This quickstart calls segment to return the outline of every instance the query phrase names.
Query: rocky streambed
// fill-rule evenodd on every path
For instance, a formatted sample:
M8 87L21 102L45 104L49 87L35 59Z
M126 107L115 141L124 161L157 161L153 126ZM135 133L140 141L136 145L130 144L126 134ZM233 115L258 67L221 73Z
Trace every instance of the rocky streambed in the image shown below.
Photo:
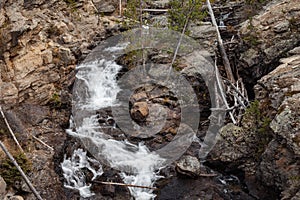
M300 1L277 0L263 5L257 2L250 4L240 1L215 1L215 11L218 19L229 14L223 21L227 28L222 33L232 66L239 74L246 85L249 95L253 102L246 111L239 126L228 123L220 130L220 139L203 164L198 158L199 142L195 141L183 156L167 168L161 170L160 175L166 177L155 182L157 199L291 199L295 200L300 198L300 172L299 153L300 145L299 120L300 64L299 35ZM75 65L80 63L100 41L122 30L121 19L116 16L117 1L80 1L73 4L68 1L4 1L0 3L1 44L0 51L0 103L11 126L26 153L29 163L25 162L21 167L28 168L28 176L44 199L80 199L79 192L62 187L65 181L61 167L65 155L70 158L75 149L84 148L80 141L66 134L65 130L70 127L72 89L75 77ZM155 137L148 140L122 136L120 132L110 130L114 125L110 110L102 109L97 111L99 124L107 126L107 133L116 137L120 135L119 141L126 138L134 143L143 140L150 149L155 150L173 139L180 114L176 100L165 88L149 86L138 90L131 97L131 114L137 123L144 124L149 120L149 109L155 109L157 103L168 107L169 125ZM36 199L19 175L12 174L13 178L5 171L8 161L1 151L0 173L4 180L0 179L0 198ZM201 77L191 76L188 79L197 92L201 111L201 126L197 133L198 140L204 137L207 127L207 119L210 114L208 94ZM190 36L195 39L213 55L214 51L215 32L208 18L204 24L190 24ZM91 190L97 194L89 199L130 199L130 192L126 187L101 184L94 182ZM118 171L104 165L102 175L96 181L123 182ZM3 120L0 119L0 139L11 151L15 151L15 146ZM171 62L171 57L160 52L151 52L148 59L159 64L165 64ZM133 66L131 54L119 60L118 64L129 67ZM167 1L155 1L151 7L167 8ZM87 181L91 181L92 174L86 170ZM178 68L184 69L184 63L178 62ZM152 19L164 19L159 14ZM219 58L218 63L222 72L222 64ZM39 141L46 143L49 147Z

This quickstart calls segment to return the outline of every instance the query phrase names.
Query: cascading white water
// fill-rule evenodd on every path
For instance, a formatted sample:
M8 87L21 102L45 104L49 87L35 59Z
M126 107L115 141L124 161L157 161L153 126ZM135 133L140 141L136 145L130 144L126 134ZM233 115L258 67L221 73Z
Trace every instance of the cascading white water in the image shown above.
M181 42L186 44L177 52L185 59L188 66L183 69L181 73L171 71L169 66L156 67L151 64L147 72L141 66L137 66L124 74L117 82L116 78L122 67L115 62L116 59L125 54L135 50L156 48L168 51L176 48L176 43L181 36L176 32L152 28L132 30L108 39L97 46L81 65L77 67L76 79L73 92L73 106L72 110L74 127L66 132L79 138L87 151L103 164L107 164L113 168L119 170L124 183L134 185L150 187L161 177L157 174L157 170L171 163L182 155L190 145L198 128L200 114L193 111L198 102L194 90L184 77L183 74L195 76L201 74L209 88L213 107L217 110L212 113L214 121L210 125L204 140L201 144L200 157L205 158L208 153L216 142L215 138L223 121L223 109L222 101L214 96L217 92L215 79L211 78L215 75L214 68L205 51L201 50L197 42L185 36ZM139 127L139 134L134 133L136 124L128 124L127 121L134 122L129 115L127 100L136 87L140 87L144 85L153 83L167 88L174 93L181 107L181 120L176 135L170 143L155 151L150 152L148 148L142 143L136 145L128 142L116 140L104 132L98 121L96 113L100 110L105 112L109 108L117 124L127 136L132 135L152 135L158 133L161 127L157 123L150 129ZM92 195L92 191L88 193L89 187L83 180L82 173L72 173L66 176L66 185ZM128 187L132 195L137 200L147 200L154 199L153 188L144 188ZM74 169L73 159L65 159L61 166L66 174ZM163 114L155 119L163 125ZM80 154L82 158L86 155Z
M154 182L160 178L155 172L160 166L163 160L160 156L150 152L146 146L141 143L137 145L132 144L127 141L118 141L101 132L101 128L94 113L82 120L81 126L76 127L76 131L67 130L67 133L84 140L92 140L94 145L98 146L100 156L104 156L109 165L114 168L118 169L122 172L120 174L126 184L145 186L149 187L153 186ZM81 109L95 110L112 106L117 105L116 96L120 89L119 88L116 81L116 75L122 67L111 61L106 61L102 59L101 61L81 65L77 68L86 68L87 73L78 73L76 78L83 80L88 87L89 98L84 100L87 103L83 104L79 99ZM82 181L84 178L82 173L70 173L70 171L74 171L74 166L77 166L75 159L65 159L62 166L67 181L65 183L67 187L79 190L81 195L85 197L93 195L93 193L89 191L89 187ZM138 200L147 200L154 199L155 195L152 189L130 187L129 189L133 197ZM78 150L73 153L79 155L81 159L87 159L85 154L78 154ZM77 180L76 184L70 180ZM93 175L101 175L100 173ZM75 176L79 174L79 178Z
M71 158L66 158L66 156L65 155L64 160L61 165L64 174L63 174L66 181L65 183L65 187L71 189L75 189L79 190L80 196L84 197L85 198L94 195L90 190L91 185L86 184L85 176L82 170L82 169L86 168L93 173L93 177L92 180L96 178L97 176L101 176L103 173L102 167L98 161L94 159L87 157L87 152L86 152L81 149L76 149L78 150L75 150ZM93 163L98 165L99 166L98 170L96 170L92 167L91 167L90 163Z

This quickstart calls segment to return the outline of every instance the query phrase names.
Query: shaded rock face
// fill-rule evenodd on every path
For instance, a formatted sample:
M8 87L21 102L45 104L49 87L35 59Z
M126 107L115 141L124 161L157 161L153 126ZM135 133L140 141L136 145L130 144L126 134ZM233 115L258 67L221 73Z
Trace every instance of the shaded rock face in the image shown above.
M57 111L48 107L28 104L25 104L9 110L4 106L4 113L11 127L23 149L26 150L26 156L30 161L31 165L30 169L32 173L27 174L30 179L42 196L47 195L51 199L64 199L64 194L59 177L55 171L53 160L52 160L55 153L53 150L57 150L61 148L65 139L65 133L62 127L67 126L62 123L67 124L69 112L65 113L61 111ZM16 190L25 194L27 194L22 196L27 199L36 199L24 181L23 180L14 182L13 187L15 190L10 190L9 194L14 195ZM9 139L5 139L3 134L0 140L4 140L7 148L12 149L13 143L9 144ZM0 129L5 131L6 127L1 119ZM44 145L40 142L38 140L42 141L54 149L52 149ZM7 130L5 133L7 138L9 134ZM12 185L10 185L6 188L10 189Z
M299 134L300 120L299 106L300 92L299 88L300 78L300 64L299 59L299 55L296 48L290 52L291 56L287 58L281 59L282 64L274 70L259 80L255 88L257 103L256 109L248 109L243 117L241 128L231 124L227 124L221 131L221 138L209 156L208 163L213 166L217 164L226 163L225 170L230 171L242 170L245 183L248 187L250 194L265 199L296 199L299 192L300 184L299 178L300 170L299 154L300 152ZM262 188L273 188L275 196L271 197L260 196L267 193ZM253 112L249 117L249 111Z
M239 31L243 42L241 48L240 46L241 53L239 57L238 71L243 78L248 88L252 88L255 84L257 80L278 66L279 62L279 58L285 57L286 53L298 45L300 40L300 0L292 1L283 0L275 2L266 7L264 11L248 20L243 24ZM254 97L254 94L249 94L253 97Z
M299 129L300 125L300 118L299 107L300 103L299 99L300 89L299 91L300 73L300 54L296 54L281 60L282 64L269 74L261 79L256 87L257 97L262 103L262 110L270 110L273 112L266 113L273 119L270 126L274 133L274 138L268 146L262 156L262 160L260 164L258 174L265 184L275 187L282 191L281 195L282 199L295 199L299 192L300 184L299 178L300 173L299 169L300 165L299 159L300 147L299 139L300 135ZM289 52L293 54L297 52L297 48Z

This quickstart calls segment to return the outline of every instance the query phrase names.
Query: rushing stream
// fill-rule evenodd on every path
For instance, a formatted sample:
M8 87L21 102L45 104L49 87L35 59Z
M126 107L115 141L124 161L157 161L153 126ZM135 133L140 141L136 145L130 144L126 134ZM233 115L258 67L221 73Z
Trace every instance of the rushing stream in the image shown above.
M141 36L141 32L131 32L127 35L116 36L100 45L87 57L85 61L76 68L77 72L73 94L72 125L67 133L80 139L86 148L97 160L87 157L86 152L81 149L76 150L71 158L65 158L61 165L64 173L66 187L79 190L81 197L88 197L93 195L81 169L88 168L95 178L103 174L102 165L107 165L119 171L124 183L134 185L152 187L156 181L162 177L158 174L159 170L180 157L190 145L198 128L199 113L191 116L191 110L196 103L196 97L191 87L184 78L177 74L168 70L157 69L154 67L148 71L146 75L141 75L138 67L117 81L118 72L123 68L114 61L126 51L131 51L140 48L170 48L175 49L179 37L177 33L168 33L154 29L145 29L144 36L142 44L136 41L137 36ZM132 127L126 123L122 123L117 120L122 114L127 113L128 102L120 94L130 95L130 90L140 84L145 84L154 81L159 84L170 87L178 97L181 107L181 123L177 134L171 143L156 151L150 151L144 143L133 144L125 140L117 140L104 132L98 120L97 110L112 108L117 125L127 134L137 129L144 134L155 134L157 126L150 127L150 131L133 123ZM185 56L191 67L187 68L185 73L199 73L207 77L214 73L212 65L203 56L203 51L199 51L188 38L183 38L184 48L178 51ZM198 156L204 158L215 143L216 134L221 122L210 127ZM156 198L151 188L145 188L129 187L132 196L138 200L148 200ZM207 68L196 67L199 63L204 64ZM223 112L216 114L222 121ZM90 166L98 166L97 170ZM214 88L209 92L214 94ZM136 76L142 76L133 80ZM211 83L210 79L206 83ZM133 82L127 83L128 80Z
M83 119L82 125L76 129L76 133L68 129L68 133L87 141L92 140L97 147L102 150L101 155L105 155L107 161L109 162L110 166L119 169L123 169L130 168L131 174L124 172L121 173L124 183L135 185L148 186L152 186L155 181L160 177L154 172L162 161L162 158L157 155L150 153L147 147L143 144L135 145L125 141L117 141L111 138L109 138L103 133L95 115L91 115ZM87 83L90 95L87 104L81 104L82 109L91 111L114 106L116 103L116 96L119 89L115 78L121 67L115 63L102 60L96 62L79 66L79 68L84 68L89 72L87 78L80 74L77 74L77 78ZM152 190L139 188L129 188L132 195L137 199L149 199L154 198ZM81 191L81 195L86 197L93 194L90 191L82 190L82 186L84 189L88 186L78 183L72 186ZM76 172L73 175L73 181L81 182L81 180L76 177ZM65 163L70 161L66 159L63 164L64 169L69 167ZM86 154L81 153L78 157L86 157ZM93 175L101 175L100 173L96 173Z

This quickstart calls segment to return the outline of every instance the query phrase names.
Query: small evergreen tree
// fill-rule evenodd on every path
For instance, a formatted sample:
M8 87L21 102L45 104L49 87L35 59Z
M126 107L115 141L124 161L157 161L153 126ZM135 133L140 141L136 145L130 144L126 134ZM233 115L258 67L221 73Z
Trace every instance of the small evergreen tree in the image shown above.
M192 21L202 20L203 18L206 14L206 12L201 11L202 6L205 1L206 0L171 0L170 3L170 8L168 12L168 16L170 27L173 30L182 32L183 29L186 23L186 20L188 20L187 24L188 23Z

